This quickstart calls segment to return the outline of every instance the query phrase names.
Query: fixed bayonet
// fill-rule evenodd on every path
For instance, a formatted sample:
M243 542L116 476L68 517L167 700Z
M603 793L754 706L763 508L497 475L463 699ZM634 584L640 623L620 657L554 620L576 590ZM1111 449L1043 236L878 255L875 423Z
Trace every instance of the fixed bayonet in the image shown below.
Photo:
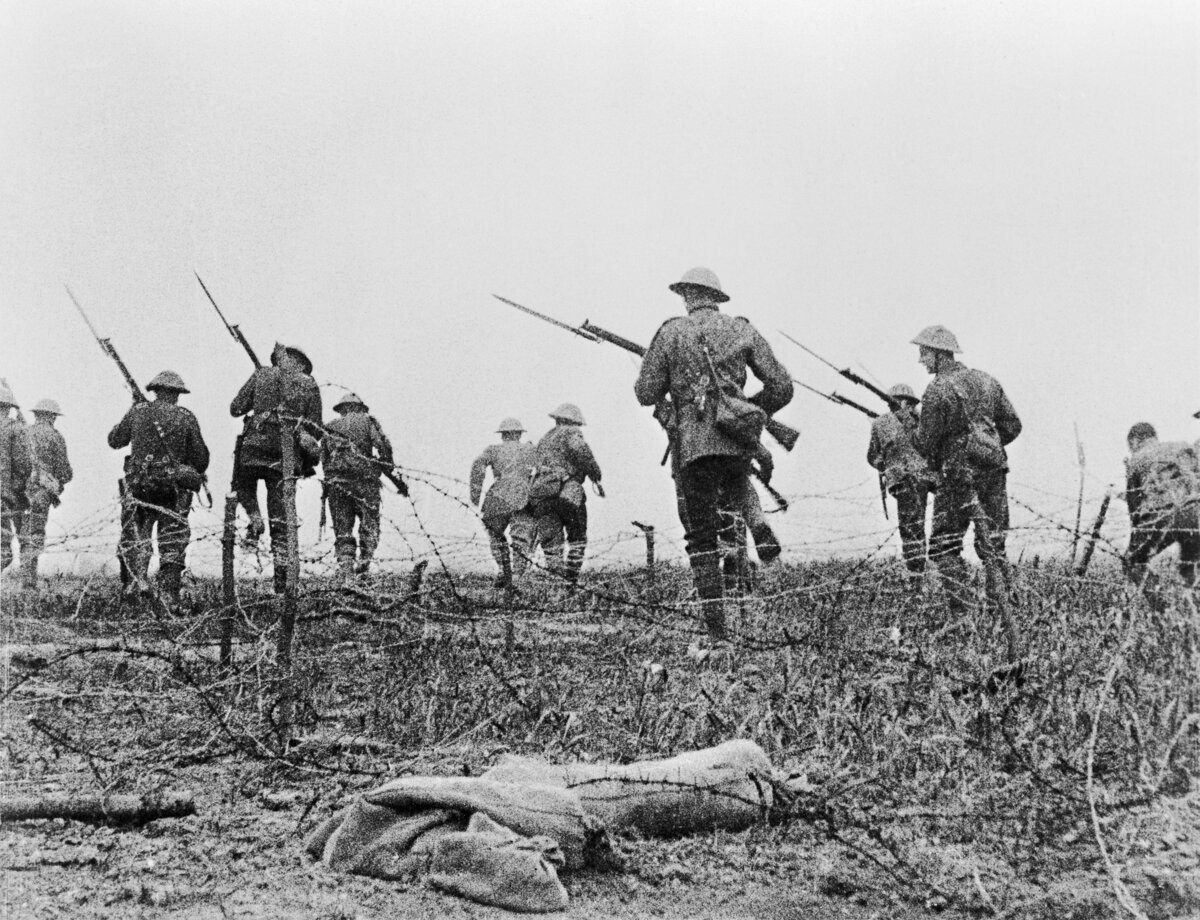
M244 349L252 361L256 369L262 367L261 363L239 327L229 323L203 281L194 270L194 274L208 299L216 311L218 316L230 334Z
M122 374L135 402L148 402L133 376L117 352L110 339L101 337L93 325L69 286L64 283L64 287L70 299L99 345L107 356L113 360Z
M861 412L869 418L874 419L879 417L879 413L875 412L860 404L835 392L827 393L792 377L793 382L802 387L836 404L843 405L853 408Z
M779 330L781 335L806 352L832 369L841 376L850 381L869 390L885 402L891 411L895 411L900 407L900 403L887 392L848 368L839 368L835 365L785 332ZM855 405L846 400L843 401L849 405Z
M555 326L560 327L592 342L600 342L599 337L583 328L570 325L564 322L498 295L492 294L495 298L519 310Z

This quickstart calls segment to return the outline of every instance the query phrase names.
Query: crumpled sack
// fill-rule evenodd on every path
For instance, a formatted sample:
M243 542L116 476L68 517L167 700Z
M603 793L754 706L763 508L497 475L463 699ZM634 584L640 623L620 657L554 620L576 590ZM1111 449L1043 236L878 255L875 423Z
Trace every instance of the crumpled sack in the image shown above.
M577 794L585 810L603 820L609 832L635 831L645 836L670 837L716 829L742 830L762 820L773 803L772 766L764 751L750 740L738 739L703 750L687 752L668 759L635 762L627 765L583 764L554 765L539 759L508 755L480 778L500 783L561 786Z
M547 837L524 838L481 813L474 813L465 832L452 832L440 837L435 844L430 869L430 881L435 887L477 902L523 912L548 912L565 910L570 900L558 877L556 868L564 865L565 860L555 841Z

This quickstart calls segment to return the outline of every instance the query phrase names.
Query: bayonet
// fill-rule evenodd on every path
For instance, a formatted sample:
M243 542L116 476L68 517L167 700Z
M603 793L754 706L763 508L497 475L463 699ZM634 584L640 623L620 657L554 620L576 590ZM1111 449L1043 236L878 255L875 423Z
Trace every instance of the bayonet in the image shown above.
M256 369L263 367L238 325L234 325L229 323L205 284L196 271L193 272L208 299L216 311L218 316L230 334L244 349L252 361Z
M122 374L135 402L148 402L133 376L117 352L110 339L101 337L93 325L69 286L64 283L64 287L70 299L104 353L113 360Z
M899 402L887 392L848 368L839 368L835 365L785 332L779 330L781 335L806 352L832 369L841 376L850 381L869 390L885 402L891 411L896 411L900 406ZM847 400L845 404L850 404Z
M496 294L492 294L495 298L519 310L555 326L560 327L592 342L599 342L600 340L597 336L583 328L570 325L554 318Z

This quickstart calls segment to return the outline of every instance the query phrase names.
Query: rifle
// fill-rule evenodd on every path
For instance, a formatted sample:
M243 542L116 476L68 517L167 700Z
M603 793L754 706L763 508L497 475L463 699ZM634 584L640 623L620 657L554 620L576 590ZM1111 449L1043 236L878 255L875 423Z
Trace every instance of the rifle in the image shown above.
M768 493L775 501L777 506L774 510L780 512L786 512L789 507L789 503L787 499L766 481L760 468L751 463L750 468L751 474L757 478Z
M112 344L110 339L101 337L98 333L69 287L64 283L65 288L72 302L104 353L114 361L122 374L133 398L135 403L144 403L148 401L134 378Z
M232 325L227 320L199 275L194 271L195 277L229 333L244 349L257 369L263 367L238 325Z
M899 401L885 391L848 368L839 369L831 362L819 355L785 332L780 329L780 334L848 380L869 390L885 402L891 411L896 411L900 405Z
M827 393L793 378L793 382L830 401L836 404L848 406L864 414L869 418L874 419L878 418L880 414L858 403L835 392Z
M632 341L593 324L586 320L580 327L572 326L556 319L497 295L492 295L499 300L522 311L551 324L564 329L592 342L606 342L614 345L640 357L644 357L646 348ZM799 436L799 432L791 427L768 416L765 428L786 450L791 451ZM664 400L655 410L655 417L668 431L673 425L673 411L668 401Z
M1084 577L1089 565L1105 519L1112 497L1111 488L1104 496L1098 513L1087 539L1079 562L1075 569L1074 574L1078 577Z

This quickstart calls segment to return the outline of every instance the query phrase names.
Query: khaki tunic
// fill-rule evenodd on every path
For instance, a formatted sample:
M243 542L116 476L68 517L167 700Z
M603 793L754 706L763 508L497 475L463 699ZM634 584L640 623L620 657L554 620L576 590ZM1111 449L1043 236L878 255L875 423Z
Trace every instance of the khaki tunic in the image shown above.
M483 500L481 514L484 519L504 516L520 511L525 508L529 500L529 486L533 472L537 464L537 449L530 442L504 441L498 444L489 445L473 462L470 474L470 491L471 503L475 505L479 503L487 470L491 469L494 481Z
M915 412L907 411L902 416L892 411L872 421L871 434L867 455L868 464L883 473L886 486L891 489L911 480L928 477L929 469L927 462L918 451L914 442L920 420Z

